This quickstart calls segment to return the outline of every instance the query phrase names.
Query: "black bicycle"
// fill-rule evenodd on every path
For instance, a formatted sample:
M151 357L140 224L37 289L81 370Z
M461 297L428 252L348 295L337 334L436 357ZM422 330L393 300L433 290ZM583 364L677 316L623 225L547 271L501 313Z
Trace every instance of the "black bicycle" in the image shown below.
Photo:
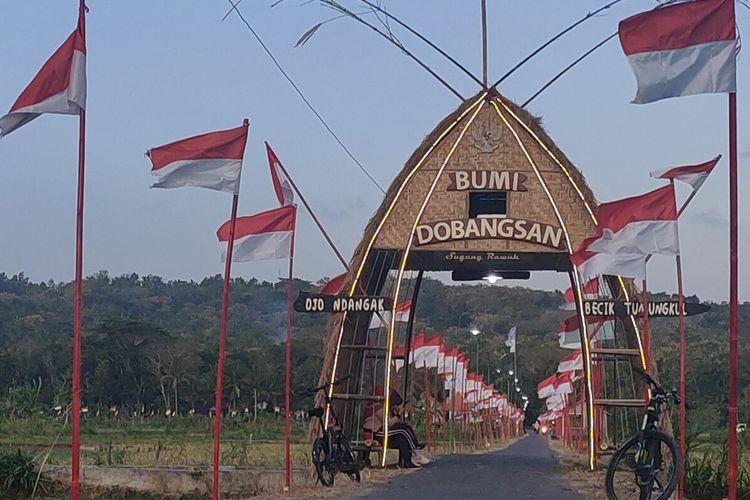
M360 482L360 470L351 448L350 440L345 434L329 397L327 389L331 385L325 384L304 392L303 396L313 396L322 390L324 395L326 406L313 408L308 411L309 418L318 418L323 434L315 439L312 446L312 462L315 467L317 477L323 486L330 487L334 485L335 475L339 472L347 474L352 481ZM334 382L334 386L338 385L352 376L346 376ZM324 422L325 408L329 409L328 423Z
M651 396L640 432L623 445L615 454L609 464L605 483L608 500L625 500L629 499L648 500L667 500L676 488L678 475L681 467L678 451L673 438L659 429L659 419L664 406L669 403L680 404L680 398L676 392L665 391L648 373L638 371L651 388Z

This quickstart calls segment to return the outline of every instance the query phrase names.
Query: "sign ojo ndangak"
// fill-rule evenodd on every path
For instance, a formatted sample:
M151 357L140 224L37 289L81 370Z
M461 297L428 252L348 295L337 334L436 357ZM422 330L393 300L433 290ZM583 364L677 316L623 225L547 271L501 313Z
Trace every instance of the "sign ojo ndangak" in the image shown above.
M354 313L360 312L365 313L390 311L394 303L390 297L374 296L354 296L350 297L346 295L340 296L313 294L305 292L301 292L294 303L294 310L303 313L320 313L324 312L333 313L339 313L343 312Z

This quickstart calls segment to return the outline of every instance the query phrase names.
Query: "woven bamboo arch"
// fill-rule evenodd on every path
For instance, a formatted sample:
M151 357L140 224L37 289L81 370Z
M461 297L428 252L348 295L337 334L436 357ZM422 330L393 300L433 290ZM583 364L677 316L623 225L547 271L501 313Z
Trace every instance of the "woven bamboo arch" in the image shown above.
M548 136L536 118L492 89L466 100L425 138L393 181L377 211L371 219L352 258L344 290L350 295L364 293L392 296L395 308L379 328L371 329L372 315L367 313L337 314L328 324L326 349L321 384L349 374L353 376L346 384L329 390L347 429L358 429L364 402L376 399L372 388L381 383L385 388L383 399L387 407L392 378L392 364L396 346L410 343L410 326L386 320L396 315L396 308L408 300L417 300L422 271L521 271L550 270L569 273L573 288L580 291L581 281L567 256L595 231L595 199L582 174ZM595 460L595 438L590 348L579 294L577 307L582 333L588 430L588 452L592 468ZM505 193L505 214L472 218L473 198L488 193ZM628 293L622 282L614 280L613 294ZM631 325L640 348L640 340L634 321Z

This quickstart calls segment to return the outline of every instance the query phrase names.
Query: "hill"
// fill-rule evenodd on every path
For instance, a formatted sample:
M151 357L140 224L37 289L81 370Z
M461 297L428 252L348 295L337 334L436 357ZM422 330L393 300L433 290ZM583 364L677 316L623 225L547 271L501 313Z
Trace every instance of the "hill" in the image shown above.
M157 276L128 275L113 277L101 271L85 280L83 369L84 401L90 408L103 409L113 406L163 414L166 409L184 412L192 408L204 413L212 404L222 281L219 275L196 281L166 281ZM508 384L502 376L511 364L504 345L505 333L515 324L518 328L518 368L521 387L533 397L537 381L554 371L564 352L557 347L555 328L569 313L558 308L563 302L561 293L515 287L476 285L451 285L425 278L417 309L416 330L442 332L449 344L461 347L475 362L479 347L478 370L495 379L499 388ZM72 285L68 283L33 283L22 275L0 276L0 413L11 416L63 404L68 400L72 325ZM283 346L286 282L271 283L238 278L233 280L225 396L229 407L243 408L252 405L253 391L273 404L281 401L283 378ZM713 427L723 424L726 404L726 355L727 305L715 304L709 313L688 319L689 365L688 398L696 409L690 419L701 425ZM322 361L325 316L294 314L294 386L297 391L316 383ZM676 387L677 359L677 321L657 320L652 323L655 353L663 382ZM740 387L744 387L740 413L741 419L750 414L750 367L741 363ZM295 290L314 290L322 284L295 280ZM741 306L741 325L750 322L750 303ZM483 332L476 338L468 333L470 321ZM746 337L741 342L743 360L749 349ZM533 409L540 403L533 398Z

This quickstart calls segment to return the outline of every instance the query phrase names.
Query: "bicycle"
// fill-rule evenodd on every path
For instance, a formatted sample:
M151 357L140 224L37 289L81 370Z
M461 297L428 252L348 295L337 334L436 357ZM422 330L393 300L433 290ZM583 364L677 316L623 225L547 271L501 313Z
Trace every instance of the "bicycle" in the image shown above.
M651 387L651 395L640 431L623 445L614 455L608 466L605 483L608 500L636 499L641 500L667 500L675 490L681 465L679 455L673 438L660 430L659 419L664 405L671 402L677 405L681 402L678 393L671 391L665 391L648 373L637 371Z
M329 384L325 384L315 388L304 391L303 396L313 396L322 390L324 395L326 406L313 408L308 411L308 416L319 420L323 434L315 439L312 446L311 457L318 479L323 486L330 487L334 485L335 475L339 472L345 473L353 481L360 482L360 468L354 457L349 439L344 432L327 391ZM328 424L323 421L326 407L330 409ZM351 377L350 375L339 379L333 383L334 386L338 385Z

